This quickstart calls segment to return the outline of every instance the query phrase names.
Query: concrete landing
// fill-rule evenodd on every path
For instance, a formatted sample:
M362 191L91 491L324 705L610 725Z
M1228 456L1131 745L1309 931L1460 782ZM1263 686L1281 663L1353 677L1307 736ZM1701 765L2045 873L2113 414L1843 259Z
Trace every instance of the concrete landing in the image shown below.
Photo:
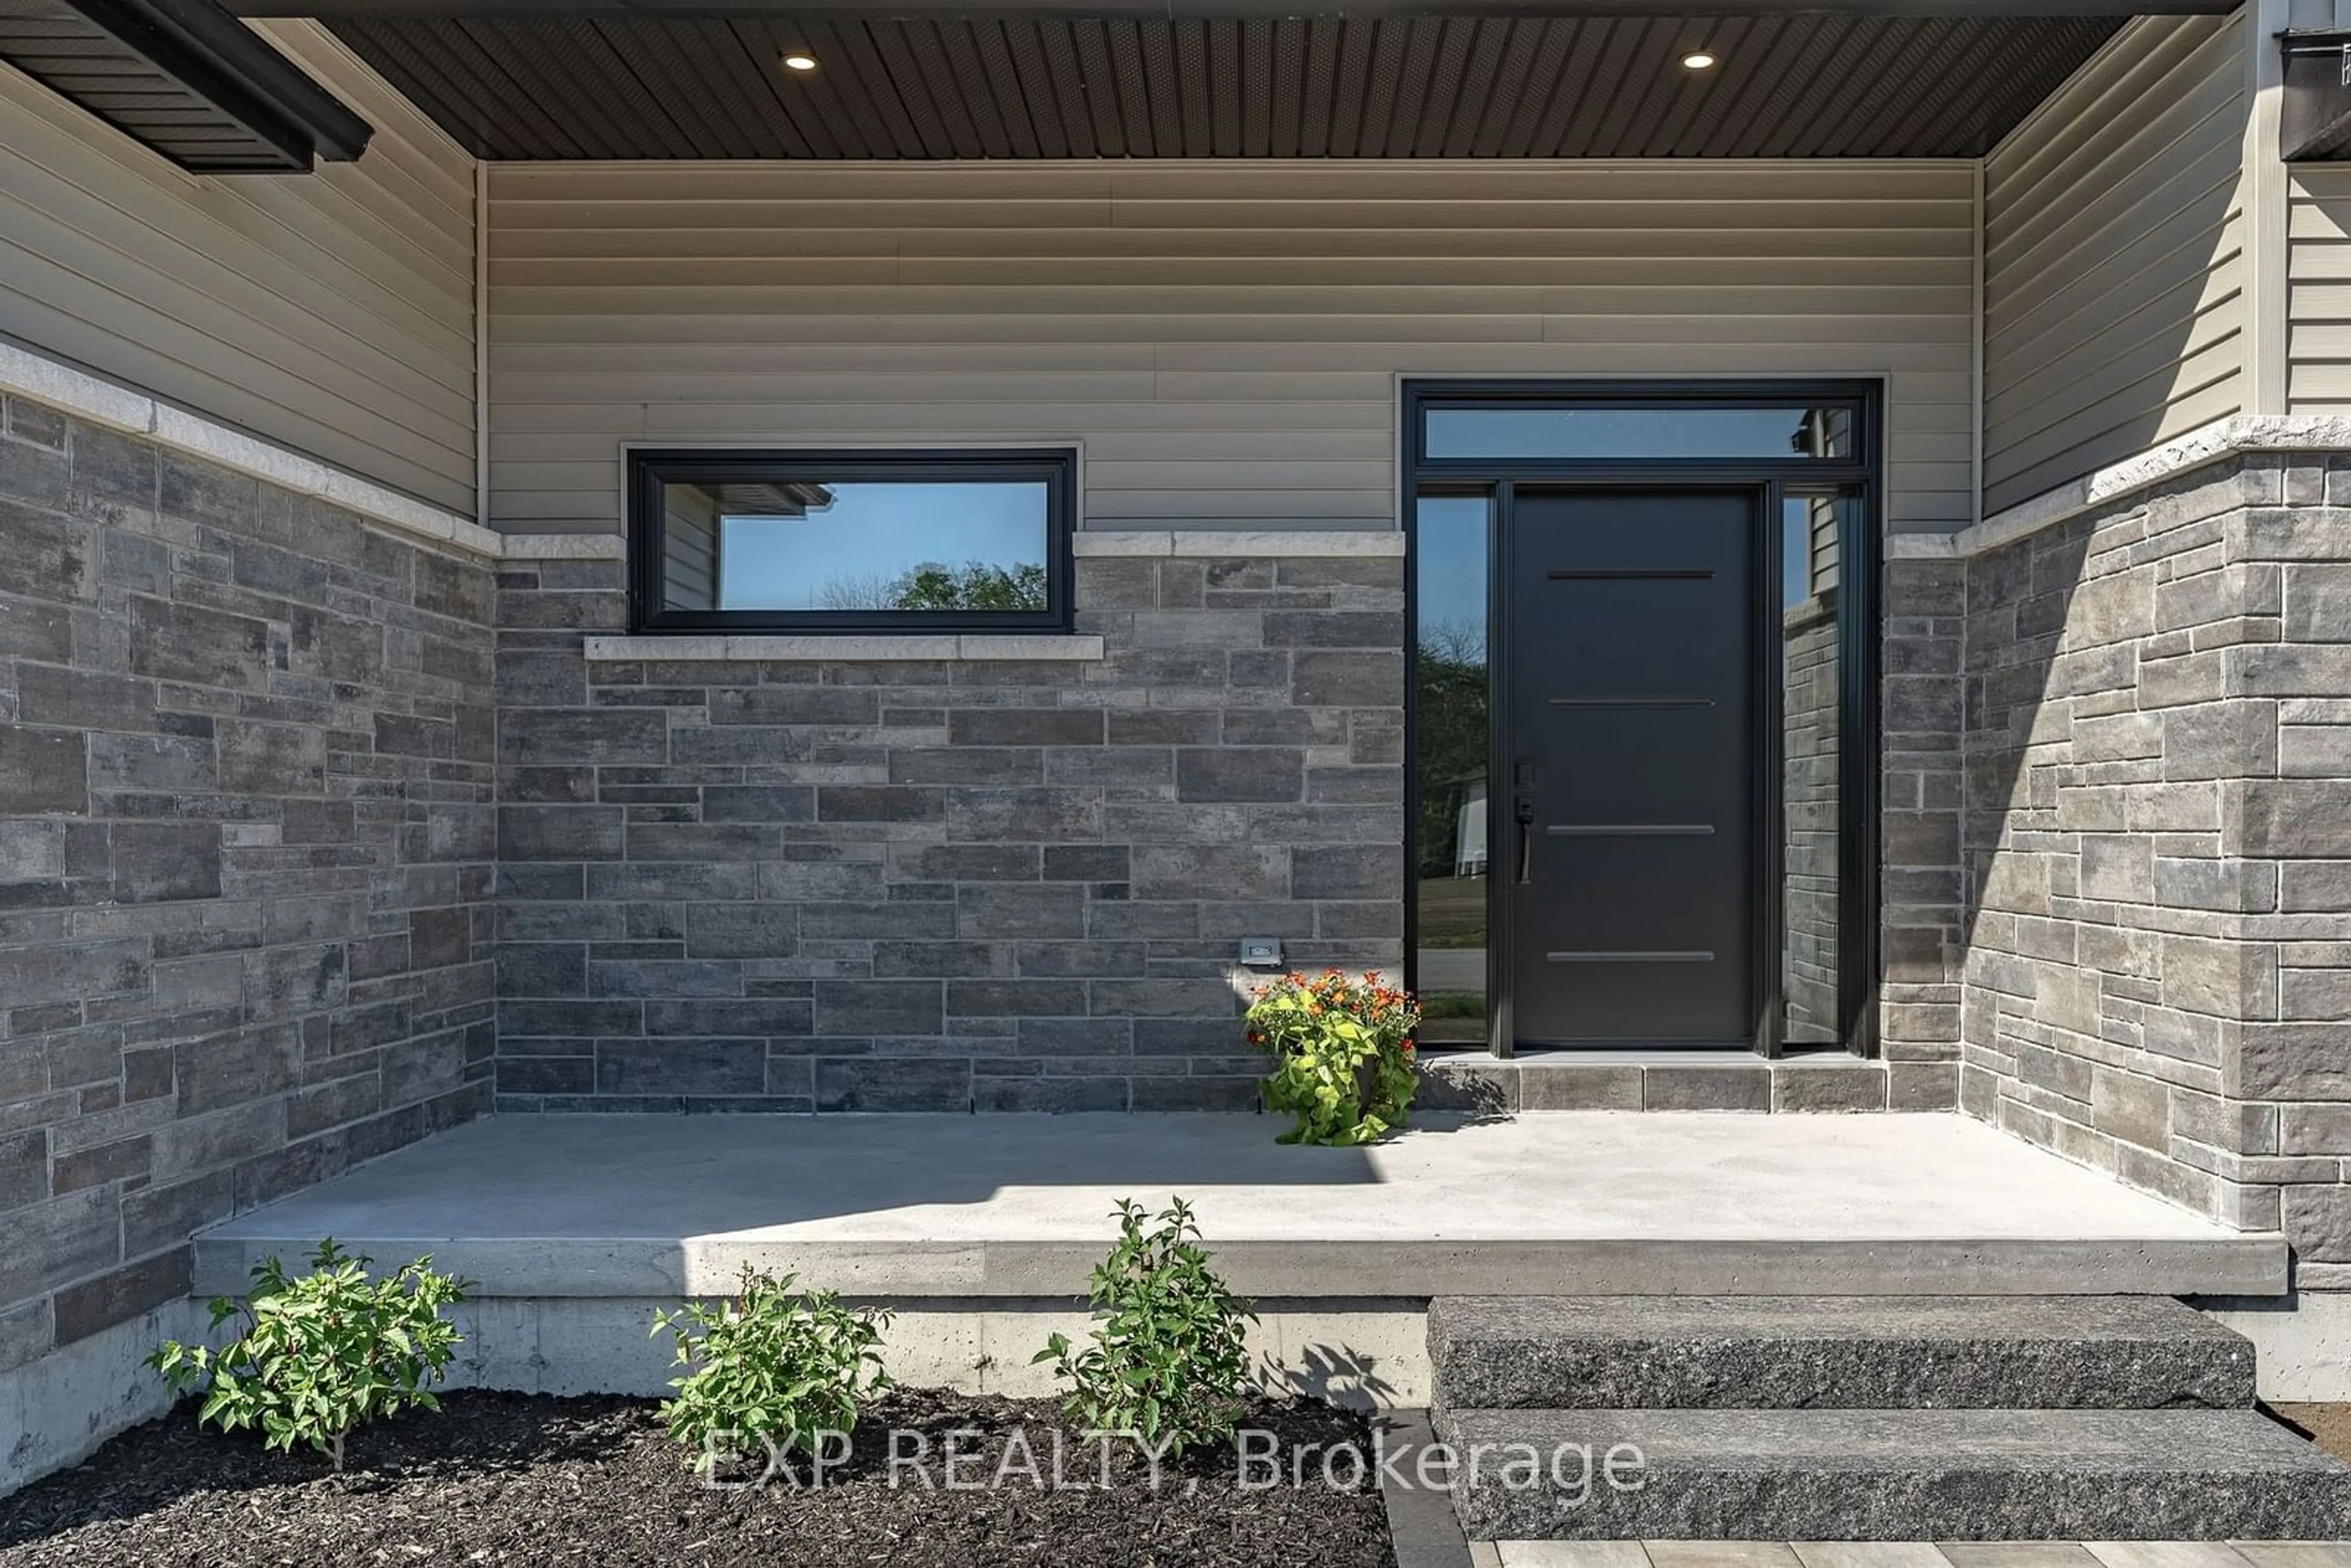
M197 1239L197 1291L235 1291L261 1256L294 1253L327 1235L385 1262L428 1251L494 1296L655 1298L726 1289L746 1260L863 1296L1030 1299L1079 1295L1111 1235L1113 1199L1190 1198L1230 1282L1261 1300L1402 1300L1456 1294L2282 1294L2287 1258L2281 1238L2233 1233L1958 1115L1779 1119L1687 1113L1560 1113L1429 1124L1369 1151L1280 1148L1275 1119L1247 1116L507 1117L470 1124L212 1229Z

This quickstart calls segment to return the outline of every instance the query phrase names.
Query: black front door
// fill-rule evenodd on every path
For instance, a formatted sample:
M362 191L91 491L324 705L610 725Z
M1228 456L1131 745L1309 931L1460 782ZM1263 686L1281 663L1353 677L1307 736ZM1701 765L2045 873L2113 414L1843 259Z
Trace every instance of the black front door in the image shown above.
M1511 1030L1519 1046L1750 1046L1756 1032L1756 572L1762 499L1760 489L1542 488L1520 485L1510 509L1505 592L1509 698L1501 743L1508 770L1496 794L1508 912Z

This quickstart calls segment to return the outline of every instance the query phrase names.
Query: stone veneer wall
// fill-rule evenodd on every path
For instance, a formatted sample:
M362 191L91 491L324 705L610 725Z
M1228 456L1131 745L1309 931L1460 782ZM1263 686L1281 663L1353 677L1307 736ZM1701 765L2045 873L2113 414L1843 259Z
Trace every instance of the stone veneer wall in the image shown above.
M2215 465L1971 559L1949 603L1966 610L1966 911L1963 930L1964 1107L2024 1137L2236 1226L2287 1230L2304 1287L2351 1287L2351 461L2254 455Z
M1958 1103L1961 958L1964 952L1964 900L1959 851L1963 769L1960 729L1964 570L1958 562L1893 559L1883 566L1880 810L1880 943L1878 1028L1897 1109L1949 1110Z
M489 946L493 806L488 563L377 530L339 508L24 400L7 399L0 438L0 1374L175 1300L187 1291L191 1231L486 1110L494 1032Z
M500 1107L519 1110L1207 1110L1252 1106L1259 1071L1237 1024L1236 955L1242 936L1280 936L1294 967L1395 967L1401 961L1403 561L1396 556L1081 556L1076 576L1077 630L1103 639L1099 659L589 660L584 638L625 625L622 568L614 561L515 562L498 577ZM1160 533L1081 545L1144 549Z

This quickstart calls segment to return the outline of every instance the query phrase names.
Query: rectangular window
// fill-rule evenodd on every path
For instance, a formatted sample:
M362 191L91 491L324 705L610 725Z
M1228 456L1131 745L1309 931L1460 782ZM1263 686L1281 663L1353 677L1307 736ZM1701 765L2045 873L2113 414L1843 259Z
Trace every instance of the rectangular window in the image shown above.
M1413 509L1416 620L1414 786L1418 862L1413 879L1416 977L1426 1016L1421 1038L1432 1044L1485 1044L1488 1038L1488 922L1490 841L1488 775L1491 737L1489 653L1490 557L1493 502L1489 493L1423 488Z
M1840 795L1845 758L1842 737L1844 631L1840 608L1840 556L1844 541L1860 524L1862 496L1852 488L1782 497L1780 635L1782 725L1782 756L1783 945L1782 957L1782 1040L1790 1047L1836 1046L1842 1040L1843 830Z
M1437 406L1426 410L1425 457L1430 460L1527 461L1695 459L1802 461L1855 459L1853 413L1845 406L1792 403L1765 406L1640 405Z
M1076 460L1072 452L823 452L692 450L631 454L630 524L636 625L642 630L914 631L928 629L1062 630L1069 624L1070 546Z

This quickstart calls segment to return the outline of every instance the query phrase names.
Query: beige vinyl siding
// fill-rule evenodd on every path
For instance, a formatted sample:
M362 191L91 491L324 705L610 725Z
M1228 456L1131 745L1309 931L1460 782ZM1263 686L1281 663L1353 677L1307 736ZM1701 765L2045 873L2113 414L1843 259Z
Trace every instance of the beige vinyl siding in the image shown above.
M2305 164L2290 168L2288 188L2288 408L2293 413L2351 414L2351 165ZM2288 23L2297 28L2351 28L2351 0L2293 0Z
M2241 186L2247 46L2242 17L2155 18L2135 22L1986 162L1986 509L1995 511L2245 407L2245 228Z
M492 517L509 529L616 528L623 442L1082 443L1086 527L1391 528L1395 521L1398 376L1886 376L1890 384L1891 515L1897 528L1948 528L1971 516L1972 166L1963 163L1170 163L1032 165L497 165L491 171Z
M26 78L0 69L0 335L469 517L474 514L473 161L313 22L262 23L263 33L368 120L376 134L362 159L308 175L192 177Z
M2351 414L2351 167L2311 163L2292 169L2289 190L2289 411L2299 413Z

